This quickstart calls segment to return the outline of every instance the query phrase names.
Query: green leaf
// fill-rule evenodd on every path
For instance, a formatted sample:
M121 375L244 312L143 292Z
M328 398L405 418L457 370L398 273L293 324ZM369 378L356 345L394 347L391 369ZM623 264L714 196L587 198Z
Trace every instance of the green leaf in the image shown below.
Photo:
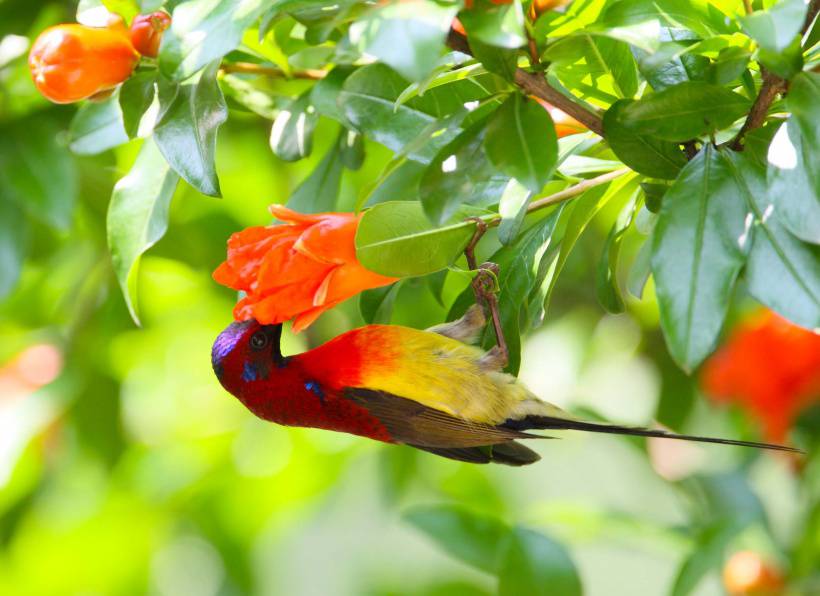
M787 107L792 113L792 119L796 121L801 133L805 167L816 194L820 197L820 128L817 124L820 119L820 73L804 72L795 77L790 86L786 101Z
M650 53L643 50L634 50L640 72L655 91L659 91L678 84L689 81L701 81L707 79L710 62L706 57L689 53L689 48L702 40L689 30L665 27L660 30L660 37L662 41L656 51Z
M137 72L124 82L119 92L119 103L124 129L129 138L137 137L141 121L145 113L151 105L156 95L156 72L152 71Z
M403 280L396 282L396 283L378 288L363 291L360 295L359 300L359 311L364 321L369 324L389 324L392 318L393 308L394 304Z
M596 283L595 290L598 301L607 312L618 314L624 312L625 308L617 277L618 266L621 246L625 234L634 220L638 210L638 190L636 189L630 201L625 205L612 227L606 240L596 271Z
M363 18L352 23L349 30L350 40L359 51L374 56L382 62L390 66L409 81L421 81L432 69L444 48L445 40L457 8L455 5L440 5L432 2L412 1L410 2L390 3L374 10Z
M609 201L622 197L624 201L632 194L637 186L635 174L627 174L615 180L610 184L593 187L571 202L565 210L563 216L566 220L565 226L559 252L551 271L543 273L539 281L540 291L543 297L543 308L546 312L559 276L578 240L591 221Z
M350 125L343 113L339 103L340 94L344 84L347 79L355 70L351 67L342 65L334 68L321 80L316 83L311 89L310 96L311 102L319 114L337 121L344 125Z
M129 138L125 131L123 123L123 115L119 106L117 92L107 99L101 102L88 102L81 106L72 120L69 130L69 147L74 154L87 155L98 154L127 142Z
M377 273L397 277L404 277L424 275L446 268L458 259L474 233L476 222L457 220L486 213L481 210L463 208L456 216L454 223L439 227L432 226L419 202L401 202L396 201L378 204L365 212L360 222L356 236L357 258L366 268Z
M415 100L394 108L394 102L403 89L407 87L407 82L391 69L381 65L372 65L360 69L346 80L339 96L339 102L344 116L360 131L364 133L370 138L396 152L401 151L404 146L415 138L419 132L436 121L436 116L421 110L419 102ZM444 134L410 154L411 159L428 163L440 148L453 138L454 134Z
M498 519L475 513L461 507L444 505L417 506L404 513L404 519L431 538L450 555L482 571L494 573L509 539L510 528Z
M28 241L28 223L23 212L14 202L6 200L0 200L0 298L7 296L13 289L16 284L21 272Z
M619 100L608 109L603 118L604 135L612 150L623 163L639 173L656 178L667 179L672 179L676 178L680 170L687 162L686 156L678 144L639 134L622 123L621 118L624 109L634 102L627 100Z
M201 193L212 196L221 196L215 165L215 150L217 130L227 117L227 109L224 98L215 79L220 63L216 61L203 71L200 76L182 84L169 83L161 80L159 88L160 115L154 130L154 138L158 147L172 168L184 179Z
M450 219L462 204L472 204L484 206L495 203L507 185L510 178L496 171L488 160L484 150L484 122L479 122L462 133L441 150L430 163L420 181L419 192L424 211L433 223L440 224Z
M653 237L652 271L654 276L662 326L671 355L684 370L691 371L713 350L725 318L737 275L744 264L751 243L747 208L737 191L732 172L725 159L710 145L706 146L685 168L665 196Z
M517 57L518 51L514 49L504 48L489 45L477 40L470 40L470 47L475 57L487 71L498 75L510 82L514 82L515 73L517 69Z
M527 43L524 14L519 2L512 2L505 4L492 4L485 2L481 7L473 10L464 10L459 14L459 18L463 25L470 41L474 39L487 45L515 49L523 46Z
M289 106L281 110L274 121L270 135L270 146L274 154L282 160L292 162L305 158L312 152L313 132L320 116L311 103L310 93L307 92L291 102Z
M783 226L775 206L777 198L768 194L764 170L749 157L741 153L725 152L724 158L736 184L738 199L744 199L753 216L753 239L745 274L749 293L762 303L800 326L812 329L820 327L820 246L806 244L794 236Z
M107 218L107 235L114 270L121 287L130 313L135 322L139 324L136 289L138 265L141 255L164 235L167 229L169 205L180 178L170 168L152 139L146 139L135 162L128 174L117 182L112 195Z
M364 139L362 135L352 130L346 130L340 137L340 158L342 163L345 168L354 171L360 169L365 159L365 152Z
M770 145L770 161L767 173L767 195L774 198L779 219L790 232L802 240L815 244L820 244L820 195L815 184L811 179L811 173L808 165L814 156L797 126L794 117L781 126Z
M340 152L340 140L337 140L311 174L297 187L288 200L287 204L290 208L303 213L317 213L334 211L337 204L343 167Z
M164 33L159 55L160 72L165 76L178 81L185 80L213 61L217 60L238 46L245 29L254 22L269 5L263 0L190 0L177 5L173 10L171 27Z
M361 199L359 206L369 206L390 201L416 201L418 197L418 189L421 178L424 173L426 166L418 162L406 160L399 165L391 169L379 178L379 183Z
M558 147L554 124L547 110L535 101L527 99L517 93L513 93L489 119L484 144L488 158L497 169L507 175L514 178L533 193L538 193L552 176L557 162Z
M532 218L536 221L513 244L503 247L489 258L499 266L498 282L501 289L499 296L499 311L502 323L502 329L508 345L509 359L507 370L513 374L517 374L520 364L521 341L519 336L530 327L528 302L533 291L540 282L539 272L549 249L555 245L554 234L564 206L560 206L545 213L539 213ZM487 329L484 334L483 345L488 348L495 344L495 335L491 329Z
M698 81L691 81L679 84L649 95L623 108L620 113L622 124L636 132L654 136L671 141L685 141L729 126L748 111L751 103L747 98L721 87Z
M715 60L709 67L707 78L710 83L718 85L726 85L735 81L744 73L751 58L751 54L747 49L737 46L729 46L721 50Z
M77 175L75 163L69 151L58 143L59 130L43 117L18 121L13 125L0 129L0 186L3 190L3 200L13 200L35 218L57 229L65 230L69 227L77 195Z
M782 51L776 51L763 48L758 48L758 60L762 65L775 74L786 79L791 79L801 71L804 64L800 37L795 37L791 44Z
M516 596L524 594L532 596L579 596L583 593L581 581L574 563L566 550L562 545L543 534L529 529L518 527L512 531L510 540L499 567L499 596Z
M754 39L760 47L771 52L782 52L791 45L800 32L804 23L807 7L807 3L802 0L782 0L767 10L755 12L739 19L745 33Z
M532 196L530 192L514 179L509 181L500 198L498 211L502 218L499 227L498 233L499 241L504 245L510 244L514 242L524 221L525 215Z

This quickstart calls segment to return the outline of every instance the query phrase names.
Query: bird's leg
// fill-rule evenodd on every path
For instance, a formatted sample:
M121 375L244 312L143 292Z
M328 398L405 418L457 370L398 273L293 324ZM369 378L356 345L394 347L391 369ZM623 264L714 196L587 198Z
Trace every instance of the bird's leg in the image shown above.
M499 267L496 263L486 262L478 266L475 256L475 247L488 229L487 223L479 218L469 218L476 223L476 229L474 234L464 251L470 270L476 271L476 275L471 284L478 304L486 308L490 313L498 350L497 361L501 364L500 369L508 363L508 351L501 323L497 296Z

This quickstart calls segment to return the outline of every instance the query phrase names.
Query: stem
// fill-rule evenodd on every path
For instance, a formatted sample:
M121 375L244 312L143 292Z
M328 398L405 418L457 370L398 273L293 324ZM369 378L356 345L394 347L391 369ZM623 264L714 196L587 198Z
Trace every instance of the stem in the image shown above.
M544 100L576 119L589 129L599 135L603 137L603 128L602 121L599 115L570 99L549 85L542 74L531 73L517 67L514 75L516 84L528 94ZM466 54L473 55L465 36L451 29L448 36L448 46L455 50Z
M764 124L769 109L778 94L785 92L788 88L788 81L766 70L761 65L761 70L763 81L760 90L750 111L740 130L733 140L728 143L729 147L738 151L743 149L743 142L746 135ZM801 32L801 36L804 35L815 19L820 11L820 0L811 0Z
M237 62L233 63L224 63L220 66L220 70L225 73L253 74L277 78L292 79L321 80L326 76L327 72L322 70L310 69L288 73L278 68L245 62Z
M575 185L538 200L531 202L527 209L527 214L570 199L584 193L589 189L599 185L605 184L622 176L633 172L628 168L622 168L593 178L585 180Z

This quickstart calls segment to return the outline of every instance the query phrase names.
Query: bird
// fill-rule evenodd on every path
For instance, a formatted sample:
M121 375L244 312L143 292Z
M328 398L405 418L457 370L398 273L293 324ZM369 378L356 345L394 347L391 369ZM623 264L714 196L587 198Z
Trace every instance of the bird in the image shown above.
M309 427L353 434L387 443L402 444L452 460L481 464L494 463L520 467L538 461L541 457L520 440L552 438L532 431L570 430L673 439L788 451L799 451L787 446L728 439L676 434L660 429L621 426L582 420L536 396L514 376L502 371L507 357L497 346L487 352L474 345L485 325L484 309L476 303L458 320L422 330L397 325L373 324L347 331L319 346L299 354L283 357L280 346L282 324L264 325L252 319L231 323L217 338L212 347L212 367L221 385L257 417L285 426Z

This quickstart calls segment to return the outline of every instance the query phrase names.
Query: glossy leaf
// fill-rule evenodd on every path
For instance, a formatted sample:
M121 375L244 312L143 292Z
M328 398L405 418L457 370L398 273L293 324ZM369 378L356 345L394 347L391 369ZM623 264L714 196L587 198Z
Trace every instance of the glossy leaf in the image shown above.
M616 314L624 312L625 308L617 276L621 245L625 234L634 220L638 205L638 190L636 189L631 199L623 208L608 234L596 271L596 282L595 289L598 302L608 312Z
M802 240L820 245L820 195L813 180L810 164L814 154L792 118L781 126L775 135L769 148L767 179L767 195L774 198L779 219L790 232Z
M402 283L400 279L400 281L390 285L364 291L360 294L359 301L359 311L364 321L369 324L389 324L391 320L394 304Z
M357 257L364 266L374 272L397 277L405 277L423 275L446 268L458 259L474 233L475 222L462 220L472 215L480 215L483 211L463 208L451 224L438 227L432 225L418 202L387 202L381 203L366 211L360 222L356 237Z
M505 48L517 48L526 44L525 21L521 5L516 2L504 3L484 3L480 9L462 11L459 16L470 40L475 39L487 45Z
M343 167L341 158L339 141L337 140L313 171L294 191L288 200L287 207L303 213L316 213L334 211L337 204Z
M216 75L219 65L215 61L196 78L181 84L161 82L159 88L160 116L154 130L154 138L159 149L176 172L201 193L212 196L221 196L215 165L215 150L217 130L227 117L227 109L224 98L216 81Z
M691 81L676 85L649 95L623 108L620 119L623 124L636 132L671 141L685 141L729 126L748 111L751 103L747 98L721 87L702 82Z
M123 115L120 109L117 95L116 93L105 101L85 103L77 112L71 123L69 131L69 147L74 154L87 155L97 154L125 143L129 140L123 125Z
M498 211L502 218L501 222L499 226L498 235L500 242L505 245L512 243L516 238L523 223L528 205L532 196L530 192L514 179L509 181L500 198L499 202Z
M156 72L138 72L125 81L119 91L119 103L122 114L122 120L124 129L129 138L137 137L142 119L156 97Z
M439 225L450 219L463 203L485 206L495 203L509 182L510 177L499 172L490 164L484 150L484 123L480 122L462 133L442 149L428 166L420 181L419 194L425 212L432 222Z
M338 100L345 118L369 137L394 151L399 151L408 143L414 139L419 132L436 121L436 116L421 109L423 102L415 100L394 108L394 102L408 83L396 73L383 65L373 65L359 69L345 81ZM425 163L429 162L438 150L455 136L446 134L438 137L410 154L410 158Z
M319 116L311 102L309 94L306 93L291 102L289 106L281 110L274 121L270 135L270 147L276 156L285 161L297 161L311 154L313 139L313 131L318 121Z
M517 596L523 594L535 596L552 596L558 594L562 596L580 596L583 592L580 578L574 563L562 545L543 534L526 528L513 528L509 545L504 554L499 569L499 596Z
M753 215L754 236L746 270L746 276L749 292L759 301L798 325L811 329L820 327L820 246L808 244L795 237L783 226L776 208L776 198L767 193L765 171L747 156L730 152L724 156L736 186L738 198L742 198Z
M170 202L180 178L168 165L154 142L149 139L144 142L136 161L127 175L118 181L114 188L108 213L107 226L108 241L113 266L131 316L139 324L136 284L139 261L142 254L162 238L167 229Z
M820 197L820 128L817 124L820 119L820 73L804 72L795 77L790 86L786 101L788 109L792 112L792 118L800 129L802 139L804 162L807 174L816 194Z
M773 52L783 52L793 41L800 32L804 22L807 8L807 4L802 0L782 0L767 10L757 11L740 19L744 32L754 39L761 48Z
M461 507L444 505L414 507L404 514L404 519L431 538L450 555L482 571L493 573L496 569L509 539L510 528L498 519L475 513Z
M690 372L713 350L725 318L737 275L744 264L751 242L747 207L737 190L731 169L724 158L708 144L683 170L665 196L653 237L652 271L654 276L662 326L671 355L682 368Z
M163 75L178 81L187 79L213 61L219 59L239 45L245 28L261 15L267 4L264 0L189 0L175 6L172 16L172 25L164 34L159 56L159 66Z
M670 180L676 178L681 168L688 162L679 144L654 138L637 132L622 123L621 116L624 109L634 102L627 100L620 100L611 106L604 116L604 135L613 151L623 163L639 173L652 177Z
M558 150L555 128L549 113L539 104L516 93L510 96L494 113L489 119L484 143L488 158L497 169L507 175L514 178L533 193L538 193L552 176L556 165Z
M454 5L440 5L435 3L417 0L407 2L390 3L378 8L362 19L358 20L351 25L349 35L352 42L361 52L374 56L411 81L419 81L429 73L441 54L450 25L457 11Z

